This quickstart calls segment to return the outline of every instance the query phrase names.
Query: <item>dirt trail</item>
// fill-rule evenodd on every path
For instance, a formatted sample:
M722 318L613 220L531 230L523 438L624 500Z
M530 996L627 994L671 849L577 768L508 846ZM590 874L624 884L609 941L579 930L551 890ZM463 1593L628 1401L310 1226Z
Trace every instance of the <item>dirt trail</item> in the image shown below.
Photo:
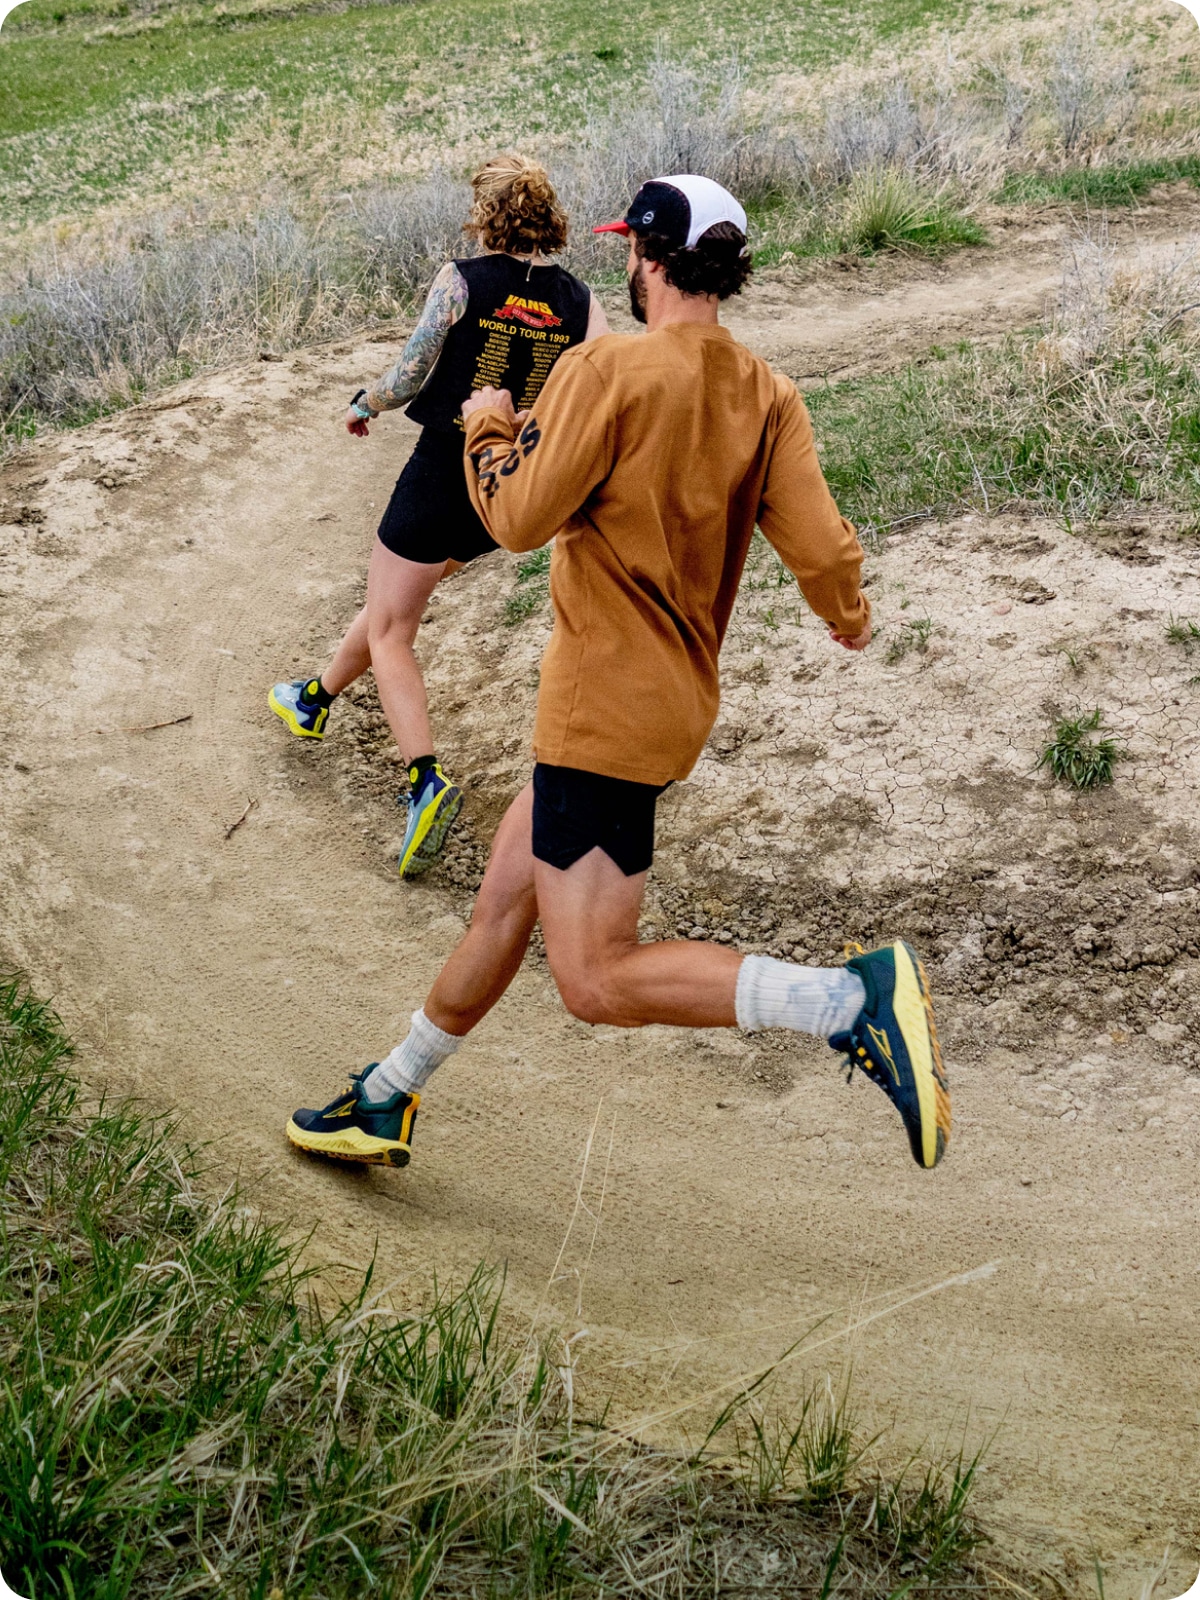
M1186 549L1151 529L1114 554L1044 527L967 520L895 540L870 569L893 638L908 599L938 622L928 653L840 661L766 574L751 572L728 654L725 708L709 754L664 810L661 858L648 920L819 959L881 910L931 951L951 1045L957 1135L937 1175L913 1168L884 1100L861 1081L847 1089L827 1051L787 1041L589 1028L566 1017L536 959L427 1096L415 1163L406 1173L344 1173L296 1157L280 1134L292 1106L323 1102L342 1071L391 1046L461 929L476 845L526 770L533 676L546 622L498 627L512 563L497 555L443 588L421 638L448 754L470 784L472 824L437 879L403 887L390 872L389 755L368 695L340 707L324 747L298 746L265 710L268 684L320 659L354 604L375 522L415 430L391 418L363 446L337 429L342 395L384 363L378 338L197 380L134 413L38 445L0 476L0 625L10 685L0 779L6 954L60 999L89 1080L171 1104L266 1206L319 1226L316 1245L335 1261L365 1262L378 1240L383 1270L400 1277L504 1258L515 1306L534 1308L548 1292L587 1378L635 1416L771 1359L821 1317L895 1309L808 1360L810 1374L852 1359L864 1420L914 1444L997 1428L980 1502L1000 1542L1043 1552L1066 1580L1104 1553L1111 1595L1132 1594L1171 1542L1177 1594L1200 1558L1196 1497L1200 1079L1188 1054L1200 990L1196 953L1197 693L1161 639L1166 612L1200 615L1200 586ZM918 281L914 266L840 289L823 276L798 289L769 283L730 321L792 372L862 370L943 334L1025 321L1057 281L1060 240L1048 235L993 257L965 257ZM1135 754L1114 791L1084 804L1028 773L1046 701L1081 695L1111 707ZM1085 651L1080 685L1064 675L1063 639ZM579 1193L588 1204L547 1289ZM963 1274L975 1275L905 1307L906 1294Z

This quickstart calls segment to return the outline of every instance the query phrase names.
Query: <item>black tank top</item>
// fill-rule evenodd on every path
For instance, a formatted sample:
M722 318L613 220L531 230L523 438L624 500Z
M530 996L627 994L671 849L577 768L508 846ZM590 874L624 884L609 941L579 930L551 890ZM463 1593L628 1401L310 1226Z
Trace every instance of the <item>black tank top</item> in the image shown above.
M423 426L443 431L462 430L461 403L475 390L488 385L509 390L518 411L533 405L555 361L564 350L585 340L590 308L589 287L556 265L530 267L510 256L494 254L454 262L469 287L465 313L447 334L434 370L406 410L407 416Z

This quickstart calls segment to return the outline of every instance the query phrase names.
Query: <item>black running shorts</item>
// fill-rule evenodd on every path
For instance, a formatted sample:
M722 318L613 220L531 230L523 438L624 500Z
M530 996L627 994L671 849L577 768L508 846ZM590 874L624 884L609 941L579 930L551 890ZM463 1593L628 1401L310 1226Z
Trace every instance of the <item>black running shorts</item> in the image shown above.
M656 801L666 787L621 780L580 770L537 763L533 776L532 848L535 858L563 871L599 846L628 877L648 870L653 858Z
M428 427L422 433L397 482L377 533L380 540L389 551L415 563L434 564L450 559L464 563L498 548L472 506L464 473L464 435Z

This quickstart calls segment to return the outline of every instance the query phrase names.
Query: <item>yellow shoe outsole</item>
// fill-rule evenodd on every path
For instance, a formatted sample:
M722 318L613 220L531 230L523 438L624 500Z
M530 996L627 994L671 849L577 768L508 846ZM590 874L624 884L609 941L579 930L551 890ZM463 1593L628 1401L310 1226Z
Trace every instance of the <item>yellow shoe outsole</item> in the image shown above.
M353 1127L331 1133L314 1133L300 1128L293 1119L289 1119L286 1129L287 1137L293 1145L302 1150L340 1160L366 1164L381 1164L396 1167L406 1166L411 1158L411 1145L402 1142L379 1139Z
M951 1107L928 983L920 960L905 940L894 943L895 980L892 1007L901 1029L914 1076L921 1116L922 1142L922 1166L929 1169L937 1165L949 1144L951 1128Z
M286 724L292 733L298 737L319 740L323 739L325 718L321 719L320 728L310 731L300 725L293 711L276 698L274 688L268 694L268 705Z
M444 844L446 836L462 808L463 798L461 792L447 791L443 800L423 817L413 838L409 843L400 859L399 874L403 879L416 877L433 865Z

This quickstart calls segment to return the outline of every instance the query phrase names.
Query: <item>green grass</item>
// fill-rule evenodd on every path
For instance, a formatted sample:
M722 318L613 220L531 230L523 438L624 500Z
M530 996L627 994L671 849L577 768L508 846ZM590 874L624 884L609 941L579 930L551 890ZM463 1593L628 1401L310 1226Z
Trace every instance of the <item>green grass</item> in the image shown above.
M1200 187L1200 155L1174 158L1162 158L1118 164L1070 168L1060 172L1023 172L1010 175L996 196L1001 204L1041 203L1086 203L1096 207L1128 205L1143 197L1156 185L1186 180Z
M1172 615L1165 630L1165 635L1169 643L1180 646L1189 655L1200 643L1200 625L1191 619L1179 618Z
M1126 752L1117 739L1105 736L1093 737L1103 732L1102 712L1096 707L1092 712L1058 721L1037 762L1037 768L1048 767L1054 777L1080 790L1088 790L1112 783L1116 764Z
M549 573L552 547L547 545L519 559L516 569L516 586L506 598L502 613L502 621L507 626L514 627L541 609L549 595Z
M860 172L843 190L819 206L806 208L787 197L749 211L750 237L755 267L773 267L792 260L833 256L846 253L870 256L894 250L936 257L954 249L985 244L987 234L974 218L965 213L953 193L933 190L901 168L884 168Z
M925 654L934 626L932 618L926 617L903 622L895 638L890 642L885 655L885 662L890 665L895 664L904 659L911 652Z
M1184 319L1171 326L1150 315L1136 335L1074 369L1050 364L1040 331L1012 337L999 347L961 346L888 375L831 385L807 394L827 481L846 515L871 534L908 517L941 515L967 506L991 512L1005 506L1026 506L1083 526L1131 503L1163 503L1192 518L1200 511L1200 365Z
M953 248L984 243L983 228L955 207L945 196L928 193L903 170L891 168L864 172L851 183L846 198L838 242L843 249L864 254L900 249L937 254Z
M433 1287L418 1303L396 1306L367 1270L346 1298L301 1261L297 1246L234 1191L207 1184L169 1126L129 1104L84 1109L59 1020L17 980L0 984L0 1563L8 1583L31 1600L166 1600L204 1590L246 1600L433 1600L538 1600L643 1594L683 1600L758 1589L766 1562L780 1593L838 1593L881 1600L906 1586L990 1594L989 1573L972 1559L982 1534L966 1512L976 1462L940 1460L883 1480L870 1471L846 1395L815 1382L792 1422L769 1406L772 1372L759 1373L719 1416L698 1451L682 1454L640 1445L629 1432L573 1420L557 1371L539 1341L504 1317L499 1273L480 1266L460 1288Z
M498 137L528 141L577 128L597 101L632 91L662 38L675 54L714 58L738 50L750 72L812 68L932 22L954 23L966 13L965 0L876 0L866 8L838 0L789 5L782 0L718 0L703 8L677 0L650 9L627 0L597 0L586 8L539 0L514 9L509 0L418 0L406 4L338 6L185 4L123 14L121 0L28 0L9 16L0 39L0 198L24 221L169 186L169 167L183 168L216 148L229 148L252 118L277 124L286 138L330 100L385 114L390 133L454 146L467 130L475 147Z

